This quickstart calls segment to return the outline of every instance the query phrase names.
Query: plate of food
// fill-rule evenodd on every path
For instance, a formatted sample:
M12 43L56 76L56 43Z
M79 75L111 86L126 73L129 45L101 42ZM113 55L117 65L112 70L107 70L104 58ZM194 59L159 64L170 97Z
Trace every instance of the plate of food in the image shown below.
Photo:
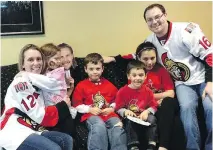
M142 125L147 126L152 125L148 122L146 122L138 118L130 116L127 116L128 119L134 122Z

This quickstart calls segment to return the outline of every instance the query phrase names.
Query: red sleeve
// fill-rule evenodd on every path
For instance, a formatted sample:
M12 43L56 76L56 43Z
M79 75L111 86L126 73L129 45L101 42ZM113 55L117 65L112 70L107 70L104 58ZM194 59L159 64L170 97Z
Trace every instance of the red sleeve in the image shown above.
M146 92L149 94L149 98L150 104L149 102L149 107L153 108L156 112L157 111L157 107L158 105L155 98L154 99L154 95L153 92L149 89L147 88L148 91Z
M45 114L43 119L41 123L42 126L47 126L51 127L56 125L58 122L59 117L58 116L58 111L56 107L57 106L49 106L45 108Z
M72 98L72 103L73 107L77 107L79 105L83 104L83 86L82 85L84 84L80 84L83 82L80 82L76 87L74 90L74 92Z
M126 54L128 55L123 55L122 58L127 59L134 59L134 54Z
M161 84L163 85L163 89L166 91L167 90L174 90L174 83L170 75L166 69L162 67L160 69L160 73L159 73L161 76Z
M208 82L212 82L212 54L209 54L204 58L205 62L205 81Z
M210 55L207 55L204 59L206 63L209 67L212 67L212 62L213 64L212 59L212 54L208 54Z
M50 127L54 126L59 123L64 122L64 118L65 120L69 115L70 117L70 113L69 108L66 103L65 101L62 101L56 104L57 105L49 106L45 107L45 114L43 119L41 123L41 125L48 127Z
M125 107L125 101L123 97L124 97L124 88L122 88L117 92L115 100L116 105L115 109L116 111L120 109Z

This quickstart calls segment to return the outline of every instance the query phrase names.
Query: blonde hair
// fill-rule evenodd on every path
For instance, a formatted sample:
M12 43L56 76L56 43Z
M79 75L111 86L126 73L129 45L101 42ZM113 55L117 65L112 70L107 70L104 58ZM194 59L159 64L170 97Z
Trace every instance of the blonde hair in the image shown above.
M46 66L44 56L39 47L33 44L28 44L24 46L21 50L19 54L19 58L18 67L19 71L22 71L26 69L23 68L24 60L24 56L25 58L24 53L30 49L33 50L38 50L36 51L40 52L42 59L43 62L41 74L43 74L46 69Z
M74 52L71 46L65 43L62 43L57 46L61 51L62 48L66 48L69 49L69 50L73 56L72 65L71 67L74 69L75 68L78 66L74 56Z

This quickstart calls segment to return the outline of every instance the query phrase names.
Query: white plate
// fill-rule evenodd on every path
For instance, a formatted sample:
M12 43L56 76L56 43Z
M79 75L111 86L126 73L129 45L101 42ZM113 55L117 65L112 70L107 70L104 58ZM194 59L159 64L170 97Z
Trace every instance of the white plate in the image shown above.
M130 116L127 116L128 119L134 122L142 125L147 126L152 125L148 122L146 122L138 118Z

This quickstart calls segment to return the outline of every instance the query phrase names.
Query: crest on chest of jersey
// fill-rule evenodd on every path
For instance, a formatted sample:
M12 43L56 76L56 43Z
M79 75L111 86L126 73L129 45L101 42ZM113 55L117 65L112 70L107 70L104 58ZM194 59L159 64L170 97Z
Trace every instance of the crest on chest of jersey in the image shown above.
M17 118L17 121L21 124L32 129L36 131L42 131L46 130L44 127L34 121L29 118L21 116L22 117Z
M140 113L140 110L138 106L137 105L138 99L131 99L130 103L129 101L128 109L135 113Z
M93 96L92 95L93 103L94 107L97 107L101 109L101 108L105 108L109 105L106 101L106 100L100 93L100 91L98 92Z
M190 71L188 67L184 64L180 62L175 62L171 59L168 58L167 53L168 52L164 53L161 56L161 57L163 64L172 76L174 80L181 81L185 82L186 81L189 79L190 75Z

